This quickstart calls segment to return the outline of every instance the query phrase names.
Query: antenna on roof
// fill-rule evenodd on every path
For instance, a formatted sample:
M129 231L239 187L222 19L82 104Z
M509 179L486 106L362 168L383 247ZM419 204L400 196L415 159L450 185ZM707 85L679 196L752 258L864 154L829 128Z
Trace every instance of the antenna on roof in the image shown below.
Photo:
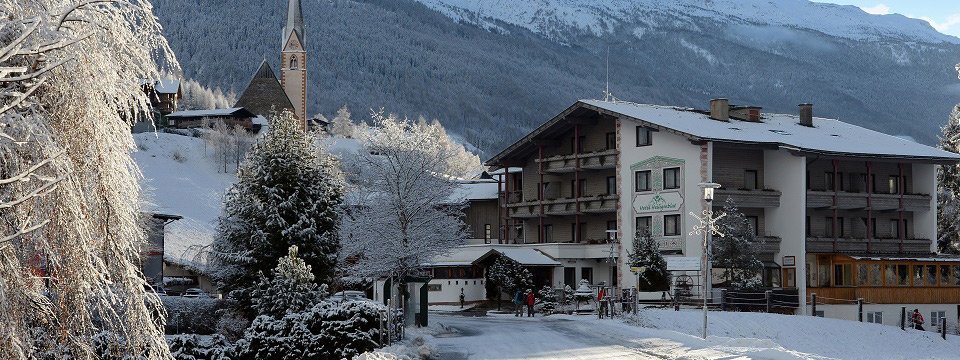
M610 50L608 44L606 54L606 72L605 89L603 93L604 97L604 101L618 101L612 94L609 89L609 54Z

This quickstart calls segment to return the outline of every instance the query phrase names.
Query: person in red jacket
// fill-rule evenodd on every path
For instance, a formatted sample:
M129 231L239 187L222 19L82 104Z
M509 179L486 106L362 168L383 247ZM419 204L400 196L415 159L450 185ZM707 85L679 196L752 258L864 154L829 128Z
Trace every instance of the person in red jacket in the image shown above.
M914 326L915 329L919 330L924 331L923 325L925 321L921 313L919 313L918 309L915 309L912 315L912 322Z
M526 294L527 292L526 298L527 312L527 316L529 317L533 317L534 312L535 296L531 289L527 289Z

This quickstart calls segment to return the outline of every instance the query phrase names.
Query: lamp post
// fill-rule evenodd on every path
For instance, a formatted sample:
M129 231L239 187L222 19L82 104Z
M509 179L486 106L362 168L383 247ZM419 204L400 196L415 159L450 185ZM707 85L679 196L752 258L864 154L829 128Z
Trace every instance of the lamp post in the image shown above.
M610 244L610 247L608 261L610 267L609 271L610 275L610 281L609 283L611 291L615 291L614 284L614 269L616 265L616 259L619 255L616 250L618 240L617 236L618 234L618 230L606 230L607 235L607 240Z
M708 296L707 292L710 279L709 257L710 245L713 234L723 237L723 234L716 229L716 222L726 215L724 213L714 218L711 204L714 197L714 190L720 187L720 184L712 183L701 183L698 185L703 191L703 199L706 205L700 216L693 212L688 213L698 220L699 224L695 225L690 233L691 236L696 235L702 235L703 237L701 262L703 307L703 330L702 335L705 340L707 336L708 312Z

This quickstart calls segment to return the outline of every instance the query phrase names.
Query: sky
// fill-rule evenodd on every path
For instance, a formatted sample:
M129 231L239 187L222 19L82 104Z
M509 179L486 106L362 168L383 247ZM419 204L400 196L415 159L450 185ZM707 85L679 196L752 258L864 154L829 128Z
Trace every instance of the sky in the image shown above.
M960 37L960 0L813 0L815 1L857 6L869 13L876 14L887 14L894 13L925 20L942 33Z

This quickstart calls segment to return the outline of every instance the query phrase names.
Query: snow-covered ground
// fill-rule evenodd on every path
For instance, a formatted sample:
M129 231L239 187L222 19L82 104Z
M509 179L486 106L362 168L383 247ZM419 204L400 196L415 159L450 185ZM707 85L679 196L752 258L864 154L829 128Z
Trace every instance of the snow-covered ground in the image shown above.
M710 336L705 341L699 337L702 320L700 312L648 309L632 324L619 320L597 319L593 316L552 315L547 317L517 318L511 315L495 315L484 317L465 317L431 313L430 328L418 332L441 359L790 359L960 359L960 337L950 335L944 341L934 332L902 331L896 327L823 318L756 313L710 312Z
M216 220L221 212L224 192L237 180L234 172L223 173L208 155L214 149L207 149L202 139L188 136L165 133L146 132L133 135L139 149L132 154L143 175L141 182L144 210L183 216L183 220L175 221L166 227L165 246L165 258L180 263L187 263L193 260L199 248L208 245L212 240L216 227Z

